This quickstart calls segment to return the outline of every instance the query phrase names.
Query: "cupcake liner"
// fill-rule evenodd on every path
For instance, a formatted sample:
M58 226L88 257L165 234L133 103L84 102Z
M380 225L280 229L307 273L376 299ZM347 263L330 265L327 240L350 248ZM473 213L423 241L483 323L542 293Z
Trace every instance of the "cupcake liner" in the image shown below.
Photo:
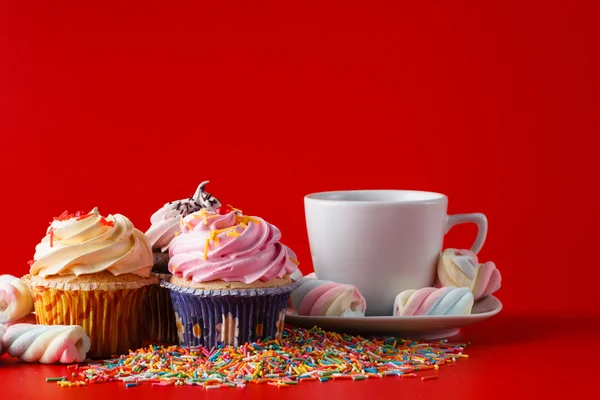
M136 289L145 287L151 284L156 284L156 277L151 275L149 278L140 279L136 281L128 282L114 282L82 283L72 283L60 281L40 280L32 280L30 275L26 275L21 279L30 287L42 287L52 289L56 289L68 291L88 291L97 290L112 291L126 289Z
M26 280L34 299L34 306L37 319L39 324L52 325L81 325L91 340L91 348L86 357L93 358L101 358L126 353L141 346L143 330L143 320L149 286L129 285L133 288L110 290L103 289L89 290L65 290ZM108 287L128 286L126 283L122 285L103 284ZM91 286L89 285L70 285L74 286ZM156 282L154 278L148 282Z
M236 346L267 338L280 339L283 332L285 313L288 299L291 292L299 286L298 282L274 288L246 289L205 290L174 285L162 280L161 285L169 290L175 313L178 337L180 344L186 346L197 346L202 345L208 348L224 345L231 345Z
M153 342L174 343L178 342L177 330L175 322L175 317L169 290L157 284L148 287L148 313L146 321L146 334L149 340ZM172 274L154 274L161 280L169 280Z

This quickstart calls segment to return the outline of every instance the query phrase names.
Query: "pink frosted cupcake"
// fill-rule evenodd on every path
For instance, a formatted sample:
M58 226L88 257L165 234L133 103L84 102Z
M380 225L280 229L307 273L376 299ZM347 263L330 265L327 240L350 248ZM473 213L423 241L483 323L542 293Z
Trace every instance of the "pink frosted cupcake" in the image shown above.
M204 181L198 187L193 196L188 199L168 202L151 216L151 225L145 234L153 250L154 264L152 272L159 273L170 273L168 269L169 255L169 246L180 230L180 219L190 214L205 209L211 211L215 211L221 204L218 199L214 197L209 193L204 190L209 181Z
M193 346L202 345L209 347L220 345L237 345L268 337L281 338L287 301L292 290L298 286L289 276L297 270L296 256L288 247L280 243L281 234L278 228L262 219L243 215L240 211L224 206L219 209L220 214L202 210L182 219L181 233L171 242L169 269L174 275L169 283L163 281L162 285L169 288L175 311L180 344Z
M181 219L194 212L204 209L213 211L221 205L218 199L214 198L211 194L206 192L205 188L209 181L205 181L200 184L192 197L167 203L151 216L151 226L145 234L152 248L154 262L152 271L161 280L170 280L171 274L168 269L169 257L169 245L179 232ZM152 341L170 343L177 343L177 333L173 309L168 291L158 285L150 287L148 307L150 318L148 319L147 336Z

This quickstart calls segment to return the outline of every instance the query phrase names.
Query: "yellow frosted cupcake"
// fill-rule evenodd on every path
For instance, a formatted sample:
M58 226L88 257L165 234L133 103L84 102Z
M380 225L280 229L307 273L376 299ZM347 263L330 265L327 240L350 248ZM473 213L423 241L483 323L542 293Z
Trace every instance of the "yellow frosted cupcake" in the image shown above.
M52 221L46 235L37 246L29 274L23 278L32 292L38 323L50 325L81 325L91 338L91 348L88 357L95 358L124 353L141 345L142 327L148 286L157 283L158 279L150 273L153 263L152 251L143 233L136 229L128 218L119 214L102 217L96 207L89 213L63 214Z

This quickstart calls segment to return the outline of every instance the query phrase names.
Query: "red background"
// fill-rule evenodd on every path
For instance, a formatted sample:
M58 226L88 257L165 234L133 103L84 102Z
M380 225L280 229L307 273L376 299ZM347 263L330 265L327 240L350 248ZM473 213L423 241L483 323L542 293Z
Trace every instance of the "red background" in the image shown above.
M594 253L597 237L597 147L591 139L599 133L599 60L596 6L568 2L411 2L401 5L373 0L362 6L346 2L262 2L250 5L233 2L103 2L59 1L33 5L26 1L0 2L0 160L3 260L0 273L24 274L49 221L64 210L88 210L97 205L102 213L123 213L141 230L147 229L151 213L168 201L191 196L200 180L211 180L209 190L222 200L280 226L284 242L297 252L304 272L312 270L304 220L303 196L314 191L368 188L402 188L438 191L450 196L449 213L482 212L488 216L490 231L480 259L495 261L504 276L499 296L506 308L496 319L471 330L480 343L480 364L493 366L493 356L513 351L520 336L508 331L524 325L529 340L548 330L563 335L564 324L585 327L586 335L598 333L596 322L571 323L564 315L598 315L596 290L585 285L600 279ZM474 227L460 226L447 237L446 246L469 246L474 237ZM470 360L462 370L464 385L470 385L469 375L482 369ZM511 379L502 365L484 376L490 379ZM426 385L443 388L440 380ZM540 315L553 316L531 324ZM540 351L549 348L534 340Z

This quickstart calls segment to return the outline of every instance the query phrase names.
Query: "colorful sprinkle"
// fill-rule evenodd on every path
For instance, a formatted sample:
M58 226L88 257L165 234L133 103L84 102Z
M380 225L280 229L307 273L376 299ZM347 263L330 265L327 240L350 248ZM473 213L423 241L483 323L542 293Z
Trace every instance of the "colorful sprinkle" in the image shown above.
M54 382L63 381L67 378L63 376L64 377L48 377L46 378L46 382Z
M202 347L150 346L117 358L80 366L69 380L64 377L45 379L49 382L56 381L58 385L70 387L109 382L124 382L127 388L147 384L154 386L195 386L209 390L225 388L242 388L248 384L266 384L280 389L313 382L327 382L331 380L349 380L356 381L387 377L417 377L418 371L435 370L436 375L422 377L422 380L436 379L440 368L446 365L452 366L457 361L467 357L463 352L466 344L453 344L446 341L422 342L391 337L385 338L374 337L367 339L362 337L323 331L316 327L309 330L298 328L285 328L282 340L268 339L234 348L230 346L211 349Z

